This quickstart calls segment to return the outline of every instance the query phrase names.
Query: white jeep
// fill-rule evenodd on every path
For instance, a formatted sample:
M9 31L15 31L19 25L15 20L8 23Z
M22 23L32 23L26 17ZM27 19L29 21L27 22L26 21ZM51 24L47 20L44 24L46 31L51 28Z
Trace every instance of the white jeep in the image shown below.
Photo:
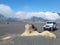
M56 30L57 26L56 22L47 22L43 27L44 30L52 31Z

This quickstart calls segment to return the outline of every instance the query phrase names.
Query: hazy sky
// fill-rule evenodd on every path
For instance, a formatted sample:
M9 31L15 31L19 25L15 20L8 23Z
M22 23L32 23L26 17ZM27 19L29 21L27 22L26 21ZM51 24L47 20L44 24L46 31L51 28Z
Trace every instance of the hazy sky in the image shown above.
M60 12L60 0L0 0L0 14L1 14L7 17L12 17L16 18L14 17L21 19L25 19L30 18L34 16L39 17L50 20L56 20L60 19L60 14L59 16L57 12ZM54 12L56 13L53 13Z
M29 12L33 11L34 12L45 11L58 12L60 12L60 0L0 0L0 4L4 4L9 6L15 11L29 11Z

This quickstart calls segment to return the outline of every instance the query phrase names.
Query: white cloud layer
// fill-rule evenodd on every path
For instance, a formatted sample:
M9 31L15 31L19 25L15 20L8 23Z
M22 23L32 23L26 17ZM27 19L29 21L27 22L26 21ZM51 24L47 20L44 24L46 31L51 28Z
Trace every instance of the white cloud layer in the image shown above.
M15 15L15 13L9 6L2 4L0 4L0 14L5 15L3 16L11 17Z
M30 18L34 16L43 18L44 19L51 20L55 20L60 19L60 17L57 13L47 12L18 12L16 13L17 17L19 17L23 19L25 19Z
M0 14L1 14L8 17L14 17L22 19L32 18L30 17L34 16L39 17L50 20L55 20L60 19L60 17L57 13L49 12L25 12L21 11L15 12L11 9L12 8L8 6L3 4L0 4Z

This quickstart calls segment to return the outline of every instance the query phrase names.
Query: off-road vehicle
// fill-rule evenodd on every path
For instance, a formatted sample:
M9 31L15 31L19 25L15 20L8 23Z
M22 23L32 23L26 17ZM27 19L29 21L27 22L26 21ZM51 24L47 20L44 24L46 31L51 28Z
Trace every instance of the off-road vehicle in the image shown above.
M56 22L47 22L43 27L44 30L52 31L56 30L57 26Z

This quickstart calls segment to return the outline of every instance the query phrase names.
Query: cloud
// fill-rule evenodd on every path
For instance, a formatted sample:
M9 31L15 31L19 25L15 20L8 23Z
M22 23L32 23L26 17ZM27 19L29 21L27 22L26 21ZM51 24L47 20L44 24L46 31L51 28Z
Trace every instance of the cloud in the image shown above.
M19 11L17 12L13 11L11 7L3 4L0 4L0 14L1 14L7 17L15 17L21 19L26 19L30 18L34 16L43 18L44 19L51 20L55 20L60 19L60 17L57 13L49 12L33 12L23 11ZM25 9L27 8L29 7L25 7Z
M47 12L45 13L46 19L51 20L55 20L60 19L60 17L57 13Z
M57 13L49 12L18 12L15 14L19 16L18 17L20 16L23 20L24 19L30 18L34 16L43 18L44 19L51 20L55 20L60 19L60 17Z
M8 6L3 4L0 4L0 14L1 14L7 17L13 17L15 14L15 12L11 9L12 8Z
M21 12L16 12L17 17L19 18L19 17L23 19L27 19L33 17L33 16L40 17L44 18L45 16L46 15L42 12L23 12L19 11Z

